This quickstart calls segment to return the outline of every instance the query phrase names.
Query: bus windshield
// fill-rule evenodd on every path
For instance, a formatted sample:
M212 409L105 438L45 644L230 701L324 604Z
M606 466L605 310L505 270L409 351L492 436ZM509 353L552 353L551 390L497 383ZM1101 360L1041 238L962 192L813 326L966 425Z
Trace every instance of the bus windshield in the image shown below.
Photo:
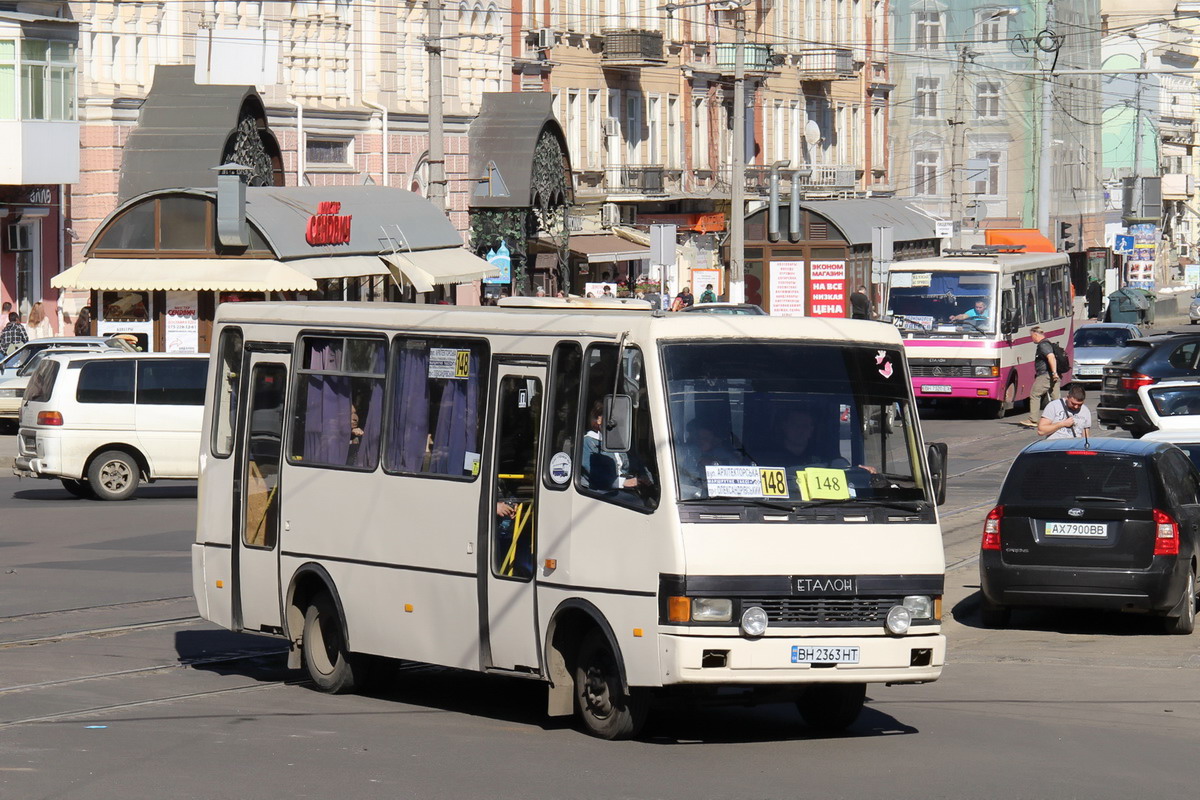
M964 333L974 335L991 334L995 332L996 316L996 274L982 272L949 272L945 271L907 272L893 270L890 277L889 314L903 324L903 330L945 333Z
M921 469L917 423L908 399L908 378L898 349L794 342L688 342L663 346L676 472L681 500L769 501L785 503L817 502L928 501Z

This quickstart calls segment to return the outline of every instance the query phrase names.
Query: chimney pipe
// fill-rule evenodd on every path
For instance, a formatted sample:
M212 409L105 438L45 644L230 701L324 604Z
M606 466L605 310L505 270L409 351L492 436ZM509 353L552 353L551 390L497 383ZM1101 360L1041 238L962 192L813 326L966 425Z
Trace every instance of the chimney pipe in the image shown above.
M244 176L250 172L250 168L234 163L228 163L218 167L216 212L217 220L217 236L219 244L226 247L244 248L249 245L249 228L245 210L246 186Z

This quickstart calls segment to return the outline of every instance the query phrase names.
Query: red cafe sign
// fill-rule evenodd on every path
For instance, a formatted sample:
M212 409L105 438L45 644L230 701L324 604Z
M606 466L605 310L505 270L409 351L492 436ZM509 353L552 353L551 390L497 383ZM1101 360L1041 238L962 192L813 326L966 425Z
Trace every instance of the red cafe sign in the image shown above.
M340 216L341 202L319 202L317 213L308 219L305 236L307 243L313 246L326 245L348 244L350 240L352 215Z

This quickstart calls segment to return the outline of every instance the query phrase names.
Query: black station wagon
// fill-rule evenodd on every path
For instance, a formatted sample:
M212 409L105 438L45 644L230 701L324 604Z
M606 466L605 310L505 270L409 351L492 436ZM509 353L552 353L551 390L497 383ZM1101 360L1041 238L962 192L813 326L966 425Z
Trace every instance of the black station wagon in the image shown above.
M1010 609L1015 606L1076 607L1142 612L1163 615L1169 633L1188 634L1194 629L1196 613L1198 540L1200 536L1200 473L1181 449L1164 442L1105 438L1045 440L1029 445L1013 461L996 506L987 516L982 537L980 567L984 625L998 628L1008 623Z

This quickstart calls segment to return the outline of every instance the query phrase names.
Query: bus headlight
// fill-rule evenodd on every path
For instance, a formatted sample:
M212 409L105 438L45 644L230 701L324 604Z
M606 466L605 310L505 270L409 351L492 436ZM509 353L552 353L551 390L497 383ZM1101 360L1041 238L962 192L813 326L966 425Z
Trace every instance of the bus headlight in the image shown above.
M891 608L888 612L886 618L886 627L889 632L895 635L902 635L907 633L911 624L912 616L908 608L902 605L898 605Z
M905 596L901 605L909 611L912 620L923 620L932 619L933 615L933 604L932 599L928 596Z
M723 598L693 598L691 602L691 617L693 622L727 622L731 620L732 614L732 600Z
M999 373L999 367L994 365L992 366L975 366L973 369L975 377L998 377Z
M753 637L761 636L766 631L768 624L768 616L764 609L758 606L752 606L744 611L741 618L741 630L746 636Z

